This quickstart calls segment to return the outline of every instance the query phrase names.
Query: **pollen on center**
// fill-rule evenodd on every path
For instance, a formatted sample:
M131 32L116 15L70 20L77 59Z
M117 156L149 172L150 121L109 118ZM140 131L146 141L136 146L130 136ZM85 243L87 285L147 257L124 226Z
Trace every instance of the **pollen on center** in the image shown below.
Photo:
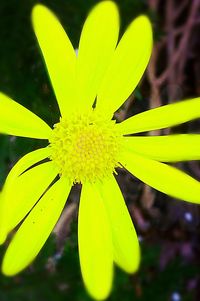
M67 119L60 119L60 122L54 125L54 129L49 140L50 144L50 159L55 163L58 168L60 175L68 178L70 183L71 184L88 182L93 183L111 175L119 165L119 156L121 149L121 136L116 129L116 125L114 120L107 120L101 114L99 115L95 109L87 113L81 114L76 114Z

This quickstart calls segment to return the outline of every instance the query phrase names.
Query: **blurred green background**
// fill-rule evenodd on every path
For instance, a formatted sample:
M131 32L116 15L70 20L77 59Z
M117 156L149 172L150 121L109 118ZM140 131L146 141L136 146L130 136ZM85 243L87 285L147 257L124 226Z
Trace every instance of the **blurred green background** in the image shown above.
M152 192L147 196L150 205L145 207L140 199L144 188L142 183L121 172L119 176L119 181L139 235L142 251L142 263L137 275L129 276L117 269L113 286L113 291L109 300L120 300L129 301L138 300L145 301L149 300L160 301L179 301L200 300L199 281L199 260L198 255L200 250L199 227L199 210L198 206L182 203L156 192L153 192L153 202L151 202ZM31 25L30 18L32 7L39 1L31 0L0 0L0 90L19 102L42 118L51 126L58 121L59 113L57 105ZM44 301L59 301L66 300L79 301L90 300L83 286L79 266L77 240L77 210L75 209L67 226L66 236L52 234L32 266L18 276L11 278L0 276L0 301L27 301L31 300ZM74 47L78 49L78 43L82 26L86 16L91 7L99 1L91 0L47 0L39 2L48 6L58 15L72 42ZM9 170L18 159L28 152L45 145L44 141L0 135L0 187L1 187ZM155 42L159 41L166 34L162 18L165 9L159 4L154 12L152 3L157 1L133 0L118 0L121 16L122 31L133 18L142 13L148 14L154 25ZM136 104L134 108L131 103L125 116L146 109L151 106L148 100L151 85L145 77L143 83L135 92ZM188 58L184 71L185 77L189 73L190 79L186 79L181 89L181 97L194 96L198 93L199 86L196 82L200 72L192 69L190 63L194 56ZM200 167L196 165L181 165L182 168L190 172L198 178ZM196 132L199 127L199 123L193 123L174 130L178 131L187 132L192 130ZM164 104L170 100L168 89L162 87L161 100ZM78 203L78 189L71 194L69 204ZM197 50L200 46L193 36L193 48ZM182 24L186 22L185 16L181 16L177 22ZM6 246L0 248L1 259L5 251ZM166 61L166 54L164 50L160 57ZM162 60L158 62L160 70L164 67ZM186 13L190 4L185 4ZM194 65L199 66L197 61Z

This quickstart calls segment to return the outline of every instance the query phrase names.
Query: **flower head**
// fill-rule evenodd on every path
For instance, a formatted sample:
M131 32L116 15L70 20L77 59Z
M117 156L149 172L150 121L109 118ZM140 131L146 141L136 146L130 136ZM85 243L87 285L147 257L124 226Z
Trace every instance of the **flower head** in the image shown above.
M105 118L103 114L99 114L96 110L91 108L91 110L87 113L79 113L77 112L67 119L61 119L59 123L55 125L52 134L49 140L50 144L50 159L55 162L59 170L59 174L64 176L69 180L69 184L72 185L76 183L94 183L110 176L115 170L115 168L119 166L120 157L120 153L122 149L122 136L116 128L115 121Z
M78 223L78 232L80 263L84 282L89 293L96 299L104 299L109 295L112 285L114 263L130 274L137 271L140 260L140 251L136 233L121 193L114 176L117 168L125 168L144 182L164 193L190 202L199 203L200 183L178 169L161 162L172 162L182 160L200 159L200 135L179 135L146 137L129 135L141 132L164 128L185 122L200 116L200 98L168 105L133 116L121 123L117 123L113 118L114 113L130 95L138 83L149 61L152 45L152 34L151 25L147 17L141 15L131 23L118 43L119 23L118 9L112 1L103 1L96 5L87 18L82 31L77 57L69 39L55 15L42 5L36 5L33 11L32 20L35 33L40 46L61 113L61 118L52 130L44 121L4 94L0 94L0 133L48 140L47 147L32 152L21 158L9 173L1 196L0 241L4 242L9 232L24 219L9 246L4 258L2 269L5 275L14 275L26 267L37 255L54 227L64 207L72 186L77 183L82 184Z

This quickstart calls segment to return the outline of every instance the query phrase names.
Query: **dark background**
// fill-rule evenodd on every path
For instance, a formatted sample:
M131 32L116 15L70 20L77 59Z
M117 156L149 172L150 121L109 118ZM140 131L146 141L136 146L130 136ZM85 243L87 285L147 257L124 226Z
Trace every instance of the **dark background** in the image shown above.
M112 293L109 300L128 300L181 301L200 300L200 206L190 204L173 199L148 187L124 172L120 172L118 179L135 225L141 242L142 254L142 260L140 269L136 275L130 276L117 269ZM136 91L116 114L116 118L120 121L133 114L167 103L200 95L200 0L118 0L121 16L122 32L130 21L136 16L142 13L148 14L153 24L154 32L154 51L147 71ZM51 126L58 121L59 115L57 106L31 25L30 16L32 8L39 1L31 0L0 0L0 90L28 108L45 120ZM54 232L31 267L19 275L13 278L0 277L0 301L27 301L31 300L44 301L60 301L64 300L81 301L90 300L83 287L79 267L77 241L77 210L79 189L75 188L72 192L67 206ZM82 25L89 10L98 1L90 0L48 0L39 2L45 4L57 14L68 34L75 48L77 48ZM28 152L45 145L44 141L0 135L0 188L9 170L20 157ZM200 133L200 121L195 121L170 129L161 131L157 134L182 133ZM198 162L186 162L175 165L200 180L200 166ZM2 246L0 250L1 259L7 246Z

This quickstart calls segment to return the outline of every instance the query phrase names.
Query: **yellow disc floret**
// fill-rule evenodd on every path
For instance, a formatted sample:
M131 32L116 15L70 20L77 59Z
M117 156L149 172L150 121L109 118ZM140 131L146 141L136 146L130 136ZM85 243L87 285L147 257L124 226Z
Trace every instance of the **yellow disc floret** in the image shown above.
M98 114L95 109L87 113L73 114L70 119L60 119L60 122L54 125L53 134L49 140L50 144L50 159L55 162L59 170L59 174L68 178L70 183L83 183L88 182L93 183L111 175L119 165L119 156L121 148L121 138L122 138L116 129L115 120L106 120L103 114Z

